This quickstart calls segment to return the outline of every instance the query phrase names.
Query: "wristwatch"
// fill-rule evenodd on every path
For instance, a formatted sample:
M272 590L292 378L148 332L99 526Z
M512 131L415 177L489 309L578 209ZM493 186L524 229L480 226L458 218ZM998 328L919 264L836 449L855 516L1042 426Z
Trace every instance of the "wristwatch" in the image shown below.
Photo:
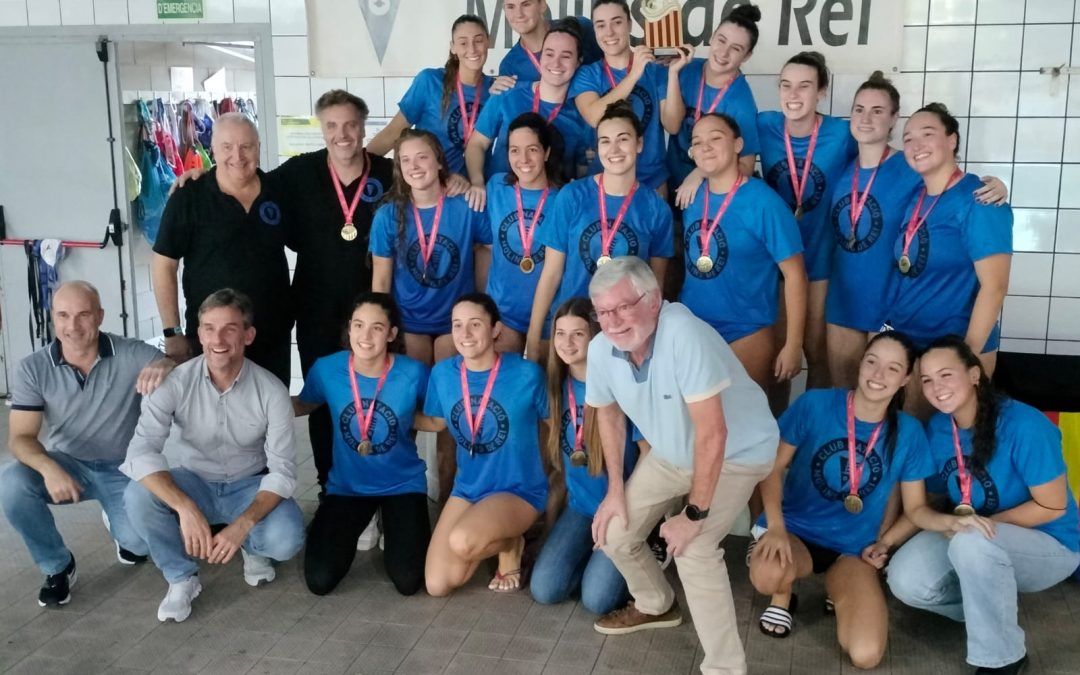
M184 335L183 327L179 326L174 327L168 327L163 330L163 338L170 338Z
M687 504L684 511L685 515L689 520L694 522L704 520L709 514L709 508L702 509L692 504Z

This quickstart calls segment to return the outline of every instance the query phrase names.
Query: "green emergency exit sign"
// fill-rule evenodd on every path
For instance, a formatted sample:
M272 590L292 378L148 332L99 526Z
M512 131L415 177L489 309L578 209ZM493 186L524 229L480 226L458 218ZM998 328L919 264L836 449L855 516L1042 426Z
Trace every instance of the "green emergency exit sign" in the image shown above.
M157 6L157 17L164 20L175 19L200 19L204 18L203 0L174 1L158 0L156 4Z

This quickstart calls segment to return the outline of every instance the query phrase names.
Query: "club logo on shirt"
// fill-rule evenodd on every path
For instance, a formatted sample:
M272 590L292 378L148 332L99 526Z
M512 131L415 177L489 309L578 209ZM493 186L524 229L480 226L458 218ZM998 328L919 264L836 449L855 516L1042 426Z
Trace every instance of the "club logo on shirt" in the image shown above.
M785 159L771 166L766 175L766 182L771 187L794 209L795 205L794 190L791 184L790 174L787 160ZM827 187L825 173L815 164L811 164L808 181L803 193L802 207L805 212L809 212L818 206L824 196ZM801 178L805 162L804 158L796 158L796 176Z
M472 443L473 454L481 455L494 453L502 447L509 437L510 425L509 416L505 409L496 399L490 398L474 444L464 414L463 400L457 401L451 410L449 428L458 445L469 448ZM470 397L472 408L475 414L479 407L482 395L473 393Z
M521 252L522 246L518 226L518 216L516 210L506 215L498 225L498 237L499 247L505 259L513 265L518 265L523 257ZM537 265L544 261L546 247L538 245L535 234L543 225L546 216L542 213L539 218L534 235L533 245L529 255ZM527 226L531 224L535 209L524 208L523 213ZM516 251L509 241L511 232L516 235Z
M571 442L574 436L573 423L568 407L563 413L561 417L560 428L562 432L560 435L560 451L567 457L571 456L574 449ZM584 405L577 405L576 408L578 419L584 420Z
M385 192L384 187L379 179L370 177L365 185L363 193L361 196L362 201L373 204L379 201Z
M687 273L698 279L709 280L716 278L724 269L728 260L729 250L726 236L721 227L717 227L710 237L709 256L713 262L712 268L706 273L701 272L697 266L697 259L702 255L700 251L700 235L702 220L696 220L686 231L684 235L684 249L687 253L686 258L686 265ZM697 255L691 255L695 250Z
M602 243L600 237L600 222L599 218L588 225L582 232L579 238L578 252L584 266L590 276L595 273L597 267L596 260L600 255L602 250ZM626 255L631 256L639 256L640 242L632 224L625 218L617 232L611 246L612 256ZM609 225L613 223L613 218L608 218Z
M375 400L374 417L371 423L370 432L370 439L373 445L371 454L376 455L388 452L398 443L399 424L398 418L391 408L381 401ZM346 446L355 451L362 439L356 434L359 426L354 403L350 402L342 411L339 417L339 429ZM371 404L371 398L361 398L361 406L365 412Z
M880 205L872 193L868 196L858 223L855 242L851 241L851 195L846 193L833 207L830 214L830 218L838 244L844 250L853 253L861 253L872 247L880 237L883 229L883 213ZM869 229L866 228L869 219Z
M281 220L281 209L274 201L264 201L259 208L259 215L261 219L265 224L273 226L280 224Z
M446 286L457 277L462 268L461 253L459 247L451 238L438 234L434 249L425 269L420 252L420 245L418 240L413 240L406 253L406 266L411 276L417 283L430 288L442 288Z
M848 469L847 437L832 439L817 450L811 460L811 477L813 485L824 500L831 501L842 501L850 492L850 477ZM862 483L858 491L859 496L865 498L873 491L882 479L884 468L882 458L877 449L864 460L865 440L856 440L857 457L856 461L864 466L862 473Z
M453 145L458 146L464 146L464 136L462 120L461 109L457 102L456 97L452 96L448 109L447 128L447 135ZM475 101L467 101L465 105L467 114L472 117L473 106L476 105ZM476 88L476 96L480 96L480 91L482 84ZM484 103L480 102L481 109L476 114L478 119Z
M973 467L969 456L965 456L965 465L972 469L972 479L971 501L977 512L982 515L989 515L997 512L1000 507L999 493L993 480L987 472L982 468ZM954 503L959 503L961 494L959 489L957 471L957 463L955 455L946 461L939 472L939 478L948 488L949 494Z
M925 224L919 228L909 248L909 255L911 263L911 268L904 276L914 279L918 277L925 271L930 251L930 246L929 233ZM903 244L903 230L902 228L895 250L896 259L899 259Z

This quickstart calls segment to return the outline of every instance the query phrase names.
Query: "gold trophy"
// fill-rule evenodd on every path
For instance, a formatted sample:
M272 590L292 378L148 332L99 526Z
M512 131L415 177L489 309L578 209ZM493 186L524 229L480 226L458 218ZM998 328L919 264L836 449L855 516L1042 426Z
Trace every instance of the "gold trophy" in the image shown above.
M676 56L678 52L678 46L683 43L683 34L682 30L683 18L681 6L679 0L643 0L641 7L641 13L645 20L645 43L653 52L655 56L660 57Z

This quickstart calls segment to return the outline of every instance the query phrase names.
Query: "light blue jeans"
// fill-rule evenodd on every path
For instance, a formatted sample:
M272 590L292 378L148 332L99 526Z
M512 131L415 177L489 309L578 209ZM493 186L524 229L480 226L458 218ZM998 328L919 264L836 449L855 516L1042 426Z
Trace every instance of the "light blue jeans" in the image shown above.
M139 483L132 481L124 494L124 501L134 527L146 540L151 558L170 584L183 581L198 573L198 561L187 555L176 512ZM186 469L177 468L170 471L175 484L192 499L211 525L232 523L252 504L262 479L259 475L228 482L208 482ZM280 561L289 560L301 549L304 539L303 514L292 498L282 501L250 531L242 547L248 552Z
M623 577L603 551L594 550L591 529L592 519L567 506L559 517L548 536L534 565L530 582L530 591L534 599L541 604L554 604L567 599L579 589L583 606L591 612L602 615L626 605L630 597Z
M892 593L906 604L966 623L967 641L967 662L976 667L998 668L1020 660L1026 652L1023 630L1018 625L1017 592L1040 592L1068 578L1080 563L1080 553L1071 551L1049 535L1038 530L997 522L994 539L988 539L976 530L968 530L957 534L950 539L937 532L922 531L897 550L889 565L887 579Z
M44 575L58 574L68 565L71 555L56 527L55 521L49 505L54 503L45 487L43 475L16 460L0 471L0 502L9 521L25 542L33 559ZM123 505L124 490L132 481L118 470L120 461L82 461L62 452L48 452L49 457L58 463L82 488L81 500L97 500L108 517L112 535L121 547L137 555L147 555L147 545L132 526Z

